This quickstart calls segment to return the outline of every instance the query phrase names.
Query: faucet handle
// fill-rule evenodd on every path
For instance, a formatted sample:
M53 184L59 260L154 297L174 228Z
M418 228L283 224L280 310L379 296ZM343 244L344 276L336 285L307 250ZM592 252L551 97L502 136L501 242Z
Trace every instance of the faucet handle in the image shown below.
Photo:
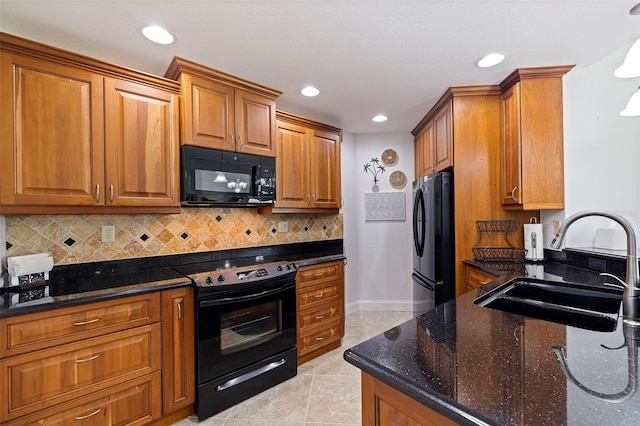
M621 284L611 283L603 283L603 285L622 289L628 288L632 288L629 285L618 277L612 274L608 273L602 273L598 274L601 276L605 276L613 278L619 282Z

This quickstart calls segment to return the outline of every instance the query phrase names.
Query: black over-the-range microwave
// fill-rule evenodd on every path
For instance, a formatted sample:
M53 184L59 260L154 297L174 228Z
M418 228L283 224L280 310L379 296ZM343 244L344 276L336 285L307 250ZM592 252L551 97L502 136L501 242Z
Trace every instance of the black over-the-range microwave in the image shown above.
M182 183L182 206L223 206L246 207L275 203L276 189L275 158L184 145L181 149Z

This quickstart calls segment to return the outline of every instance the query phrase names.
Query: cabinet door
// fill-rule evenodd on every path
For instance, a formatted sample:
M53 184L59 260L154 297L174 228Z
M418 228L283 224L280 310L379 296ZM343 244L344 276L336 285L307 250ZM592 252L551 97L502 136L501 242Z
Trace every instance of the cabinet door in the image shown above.
M175 290L163 291L162 296L163 362L162 380L163 384L163 412L167 414L195 402L195 352L194 329L194 303L193 288L180 288Z
M103 97L103 78L88 71L3 52L0 56L1 129L0 144L0 205L99 205L104 203L104 172Z
M305 208L311 205L311 197L309 189L309 183L307 129L298 125L277 121L277 148L278 156L276 165L277 181L277 207L284 207Z
M452 134L452 103L450 100L434 118L434 138L435 154L434 161L434 171L439 171L444 169L453 165L453 154L452 143L453 139Z
M179 206L178 141L178 96L162 90L135 83L112 79L105 79L106 185L107 205L127 206Z
M274 100L243 90L237 89L235 97L236 139L236 149L238 152L275 157L275 145L276 133L274 124L275 122L275 113L276 105Z
M183 136L180 144L225 150L235 150L235 134L234 99L235 93L232 87L203 78L186 73L182 73L181 81L184 111L183 112Z
M502 204L517 204L521 203L522 182L521 181L521 137L520 133L521 129L520 124L520 83L516 84L503 93L501 98L502 132Z
M309 162L311 166L311 173L310 177L311 183L310 189L311 193L311 206L317 208L339 208L341 204L340 171L340 136L334 133L323 131L315 130L310 141Z
M435 148L434 125L433 121L429 121L425 127L422 134L422 156L423 154L422 163L423 168L420 176L425 176L431 173L435 170Z

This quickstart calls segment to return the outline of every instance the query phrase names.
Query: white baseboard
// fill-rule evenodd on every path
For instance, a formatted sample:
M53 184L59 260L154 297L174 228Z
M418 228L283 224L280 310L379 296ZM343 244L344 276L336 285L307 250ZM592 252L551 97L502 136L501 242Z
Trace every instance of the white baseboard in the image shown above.
M362 300L360 301L353 302L346 304L345 309L346 315L360 311L402 311L409 312L413 311L413 301L401 300Z

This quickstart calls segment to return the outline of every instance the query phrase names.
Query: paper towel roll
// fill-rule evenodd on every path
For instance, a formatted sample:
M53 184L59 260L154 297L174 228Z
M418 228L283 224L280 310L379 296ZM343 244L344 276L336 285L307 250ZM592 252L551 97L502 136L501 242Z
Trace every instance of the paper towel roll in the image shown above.
M527 253L524 259L533 260L544 260L543 237L543 231L542 224L524 224L524 243Z

